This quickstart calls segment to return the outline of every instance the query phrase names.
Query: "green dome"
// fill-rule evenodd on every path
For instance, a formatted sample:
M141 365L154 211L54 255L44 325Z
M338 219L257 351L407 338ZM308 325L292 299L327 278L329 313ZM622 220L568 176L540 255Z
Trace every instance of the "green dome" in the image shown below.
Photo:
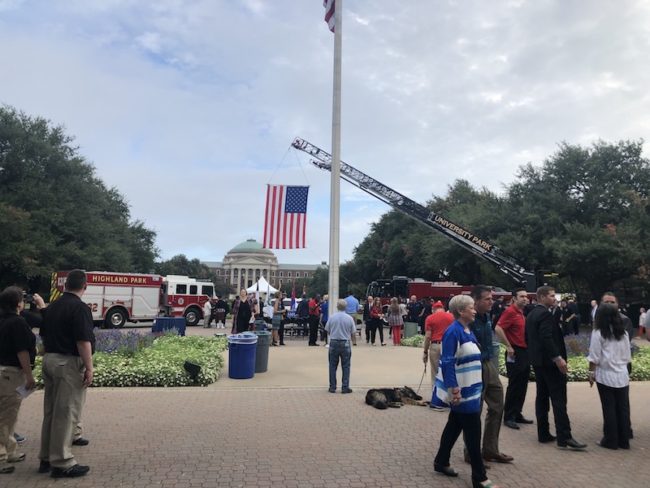
M228 253L249 253L268 254L273 255L272 251L263 248L262 244L253 239L249 239L232 248Z

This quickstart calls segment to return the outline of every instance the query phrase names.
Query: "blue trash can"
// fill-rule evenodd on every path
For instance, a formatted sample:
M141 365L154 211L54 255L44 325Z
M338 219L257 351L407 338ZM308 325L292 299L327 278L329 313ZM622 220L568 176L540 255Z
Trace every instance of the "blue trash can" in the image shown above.
M255 373L257 341L258 339L256 334L249 332L245 332L240 334L236 334L228 336L229 348L229 365L228 372L229 378L238 379L249 379L253 377Z
M157 317L154 321L152 328L152 332L158 335L163 333L168 330L176 329L179 336L185 336L186 326L186 322L184 317Z

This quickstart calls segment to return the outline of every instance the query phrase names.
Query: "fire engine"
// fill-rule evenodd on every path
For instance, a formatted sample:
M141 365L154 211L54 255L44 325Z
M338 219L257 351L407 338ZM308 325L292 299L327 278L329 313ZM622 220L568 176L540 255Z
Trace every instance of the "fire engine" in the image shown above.
M445 303L453 296L461 294L469 294L473 286L461 285L454 282L433 282L420 279L412 279L402 276L395 276L391 279L382 279L371 282L368 286L366 296L380 297L384 305L388 304L391 297L409 298L415 295L418 299L428 297L434 300L439 300ZM493 288L493 297L497 298L502 297L507 300L511 297L511 293L499 288Z
M185 317L187 325L195 326L203 316L202 308L207 300L214 298L214 285L210 282L204 282L185 276L174 275L164 276L153 274L121 273L95 271L87 272L87 288L82 299L90 308L94 321L108 328L122 328L126 322L152 321L159 315L178 317ZM54 301L63 293L67 271L53 272L50 301Z

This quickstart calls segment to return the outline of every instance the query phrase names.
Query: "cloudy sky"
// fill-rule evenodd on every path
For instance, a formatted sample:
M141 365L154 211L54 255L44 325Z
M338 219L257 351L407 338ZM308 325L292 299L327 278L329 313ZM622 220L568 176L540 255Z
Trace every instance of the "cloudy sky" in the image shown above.
M249 237L261 241L266 183L311 185L306 250L276 252L281 263L318 263L328 258L329 174L311 166L306 155L288 148L296 135L330 151L333 38L324 21L321 0L0 0L0 102L64 126L107 184L117 187L130 203L133 216L158 232L157 244L164 259L180 253L206 260L220 260L230 248ZM444 193L457 177L499 192L513 180L518 166L528 162L539 164L563 141L587 145L596 140L647 139L650 132L650 4L642 0L457 0L346 0L344 5L343 50L342 159L419 202ZM341 258L348 259L376 220L389 208L344 182L341 188Z

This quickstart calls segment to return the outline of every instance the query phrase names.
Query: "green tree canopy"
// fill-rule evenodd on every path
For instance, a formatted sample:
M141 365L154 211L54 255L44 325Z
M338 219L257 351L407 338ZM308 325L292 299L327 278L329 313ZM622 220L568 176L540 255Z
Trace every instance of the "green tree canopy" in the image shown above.
M210 279L212 278L210 270L207 265L203 264L199 259L195 258L191 260L187 258L184 254L179 254L166 261L157 262L155 265L155 272L163 276L172 275L180 275L200 279Z
M484 189L473 188L466 180L456 180L444 197L435 196L427 204L430 209L457 223L497 246L527 269L553 271L559 275L558 287L564 291L576 291L583 300L599 296L603 291L612 289L626 302L643 302L650 292L648 283L650 255L647 236L650 231L650 162L642 156L643 141L623 141L613 144L600 141L589 147L561 143L556 152L538 167L529 164L520 168L515 182L505 188L503 197ZM344 266L351 282L360 287L375 279L401 275L436 280L450 280L465 284L488 283L512 289L514 283L493 266L411 219L405 219L401 213L390 211L371 227L370 233L355 250L353 259Z
M5 233L0 241L0 285L15 283L30 284L33 289L46 290L51 272L60 269L78 268L113 271L148 272L152 270L157 251L155 247L155 233L139 221L131 221L129 207L116 188L109 188L96 176L94 167L81 156L71 137L63 129L40 117L30 117L9 107L0 107L0 223Z

